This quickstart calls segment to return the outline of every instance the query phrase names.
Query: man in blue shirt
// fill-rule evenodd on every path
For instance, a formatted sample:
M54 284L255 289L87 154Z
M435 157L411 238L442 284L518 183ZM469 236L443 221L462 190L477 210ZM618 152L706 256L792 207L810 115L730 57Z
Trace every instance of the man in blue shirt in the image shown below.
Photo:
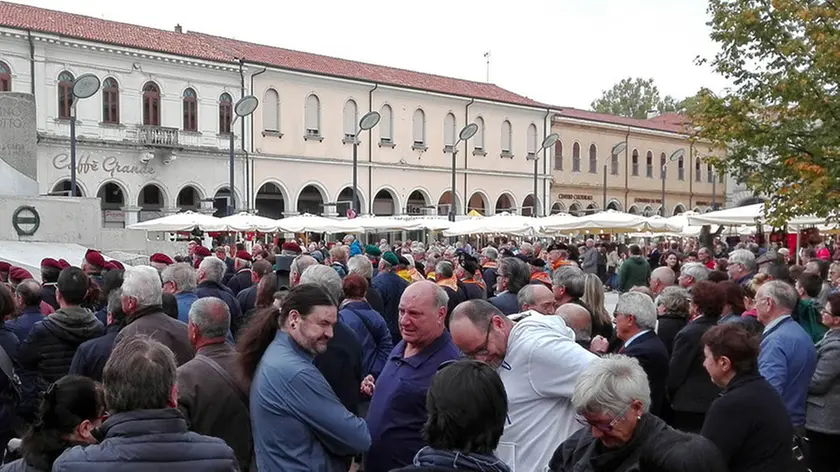
M365 472L386 472L411 464L416 453L426 445L421 436L421 430L427 418L426 393L439 366L446 361L459 358L461 354L444 328L448 299L446 292L431 281L422 281L409 285L402 294L399 304L399 328L403 338L394 348L379 378L375 380L375 390L367 417L372 443L366 458Z
M189 318L189 311L192 305L198 298L195 292L196 286L196 275L194 269L185 263L177 263L167 267L162 271L161 275L163 291L174 295L176 299L178 307L178 320L188 324Z
M783 281L770 281L760 287L755 298L755 304L758 320L765 326L760 345L759 364L759 372L778 392L781 396L795 428L804 428L808 386L816 368L816 350L809 335L803 329L790 315L795 307L798 298L794 287Z

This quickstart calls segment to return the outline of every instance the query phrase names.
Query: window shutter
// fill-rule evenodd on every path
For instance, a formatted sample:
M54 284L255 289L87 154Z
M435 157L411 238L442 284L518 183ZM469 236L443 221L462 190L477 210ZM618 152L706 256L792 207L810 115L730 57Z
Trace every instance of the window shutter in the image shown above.
M450 113L446 115L444 125L444 144L447 146L453 146L455 142L456 124L455 116Z
M415 143L422 144L425 142L424 137L424 122L425 118L423 110L417 109L414 114L413 121L413 140Z
M391 141L392 137L392 108L388 105L384 105L380 111L381 117L379 125L380 139L387 141Z
M355 137L357 124L357 108L356 103L352 100L348 100L344 107L344 115L343 119L344 127L344 134L346 138Z
M307 133L311 133L318 134L319 130L319 99L314 94L307 97L306 106L305 118Z
M511 138L512 130L510 122L504 121L502 125L502 152L511 152Z
M477 149L484 149L484 119L478 117L475 122L478 127L478 129L473 139L474 147Z
M267 131L279 131L279 97L276 91L272 89L268 89L265 94L262 106L263 120L263 129Z

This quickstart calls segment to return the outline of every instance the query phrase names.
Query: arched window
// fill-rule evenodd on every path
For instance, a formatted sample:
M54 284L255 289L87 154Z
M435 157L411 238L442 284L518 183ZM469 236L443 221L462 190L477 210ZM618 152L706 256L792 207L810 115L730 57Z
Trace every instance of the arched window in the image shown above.
M512 157L512 128L511 124L508 120L504 120L502 124L501 133L501 147L502 155L506 157Z
M232 97L227 93L223 93L219 99L219 130L220 134L227 134L231 133L232 109Z
M143 92L143 124L150 126L160 126L160 116L161 112L160 107L160 90L156 84L152 82L149 82L144 85Z
M572 160L573 158L572 169L573 172L580 172L580 145L577 141L573 145L573 153Z
M414 111L413 120L413 147L418 148L425 148L425 114L421 108Z
M714 181L714 171L713 167L711 163L707 163L707 182L709 183L713 183Z
M663 152L660 156L660 163L661 179L664 179L663 180L667 178L667 159L665 153Z
M9 67L6 63L0 61L0 92L6 92L11 91L11 71Z
M356 136L358 120L358 110L356 102L351 99L344 104L343 114L344 141L354 142Z
M589 150L589 173L597 173L598 158L597 157L597 149L595 145L591 143Z
M444 120L444 152L453 152L453 148L455 143L456 129L457 125L455 116L451 113L447 113Z
M477 130L476 133L472 139L475 151L484 151L484 138L485 124L483 118L477 117L474 122L477 126Z
M61 119L69 119L71 114L71 109L73 101L72 89L74 78L73 74L67 71L63 71L58 78L58 117Z
M320 129L320 101L316 94L310 94L307 98L305 104L305 130L306 128L305 137L308 138L318 138L321 136Z
M197 131L197 99L196 92L191 88L187 88L183 94L183 131Z
M528 156L532 158L536 156L537 148L537 128L534 124L530 124L527 131L527 150Z
M634 176L638 176L639 174L639 156L638 151L639 150L635 149L632 152L632 158L631 156L632 164L632 175Z
M554 169L562 171L563 169L563 146L562 142L558 140L555 144L555 148L554 153L555 154Z
M612 153L611 160L611 174L614 175L618 175L619 173L619 159L617 155L613 154Z
M117 124L120 122L119 117L119 89L118 84L115 79L108 77L103 83L102 94L103 116L103 122L106 123Z
M694 170L695 174L695 181L697 182L701 182L701 163L699 158L695 160L695 166Z
M378 126L381 144L389 144L393 143L393 138L392 134L393 130L393 117L392 108L387 104L382 106L380 112L381 118Z
M653 178L653 155L651 151L648 151L646 155L646 177L649 178Z
M684 181L684 173L685 169L684 168L684 156L680 156L678 160L678 179L682 181L683 179Z
M280 107L279 96L276 90L270 88L265 92L263 102L261 105L262 111L263 129L265 132L276 133L280 133Z

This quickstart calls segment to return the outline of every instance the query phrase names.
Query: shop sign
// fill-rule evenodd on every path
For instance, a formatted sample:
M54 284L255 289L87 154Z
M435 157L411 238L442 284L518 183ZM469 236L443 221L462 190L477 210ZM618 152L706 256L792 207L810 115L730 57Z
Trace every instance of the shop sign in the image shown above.
M710 202L704 201L696 201L696 203L695 204L699 206L710 206Z
M90 154L82 154L77 156L76 171L80 174L84 174L100 172L108 174L112 177L116 175L154 175L156 170L145 163L124 163L114 156L108 156L100 160L92 158ZM70 169L70 156L66 153L60 153L55 155L52 161L53 167L58 170Z
M634 203L640 203L653 204L653 203L657 204L661 203L661 199L640 198L634 198Z
M562 199L575 200L593 200L593 197L591 195L573 194L564 194L560 193L562 194L558 194L558 198Z

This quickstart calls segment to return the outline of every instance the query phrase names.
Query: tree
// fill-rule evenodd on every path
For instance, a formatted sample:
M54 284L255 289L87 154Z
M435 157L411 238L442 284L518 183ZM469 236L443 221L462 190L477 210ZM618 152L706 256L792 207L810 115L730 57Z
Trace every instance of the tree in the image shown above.
M728 172L756 193L770 197L768 217L773 225L780 225L794 216L812 214L823 216L833 215L840 206L840 58L840 11L833 0L709 0L711 38L720 45L720 50L709 63L715 71L731 81L733 85L718 95L706 90L701 92L697 106L689 116L698 138L728 151L725 158L710 158L719 172Z
M603 91L601 97L591 103L592 109L597 112L642 119L647 118L647 112L654 111L660 114L668 112L678 112L681 108L681 103L669 95L662 98L657 87L652 79L633 78L626 78L617 83L609 90Z

